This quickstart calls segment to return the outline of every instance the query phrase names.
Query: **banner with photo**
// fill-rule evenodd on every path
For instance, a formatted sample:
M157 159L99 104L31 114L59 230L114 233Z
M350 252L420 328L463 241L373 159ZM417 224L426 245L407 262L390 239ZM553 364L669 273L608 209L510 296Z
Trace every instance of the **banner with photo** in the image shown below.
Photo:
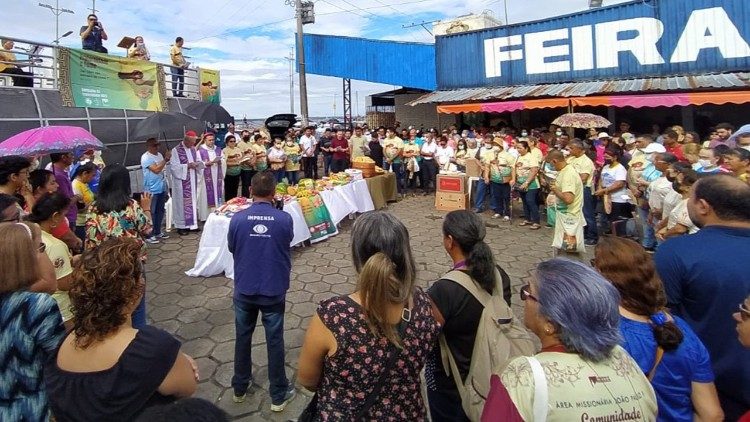
M168 109L166 101L164 73L162 66L148 61L136 60L76 49L61 48L59 52L59 84L64 106L151 111L164 111Z
M315 243L327 239L328 237L336 235L338 231L332 219L329 211L320 194L317 193L309 197L298 197L297 199L302 209L305 220L311 235L310 242Z
M221 100L220 91L220 71L211 69L199 68L200 89L201 101L217 104L220 104Z

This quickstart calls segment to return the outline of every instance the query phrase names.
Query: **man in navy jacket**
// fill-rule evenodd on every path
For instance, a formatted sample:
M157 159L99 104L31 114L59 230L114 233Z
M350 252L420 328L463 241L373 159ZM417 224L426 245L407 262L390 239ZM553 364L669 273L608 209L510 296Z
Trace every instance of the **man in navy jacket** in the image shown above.
M234 258L235 289L233 294L236 333L234 375L232 381L235 402L240 403L244 401L252 379L252 366L251 353L252 337L260 311L265 332L268 353L269 391L272 399L271 410L275 412L283 411L285 407L294 397L295 391L288 381L285 371L285 355L283 333L284 327L285 295L290 283L291 262L290 245L293 238L293 221L289 214L274 207L274 197L276 185L273 173L268 172L258 172L251 181L253 202L251 207L236 214L231 219L228 236L228 247Z

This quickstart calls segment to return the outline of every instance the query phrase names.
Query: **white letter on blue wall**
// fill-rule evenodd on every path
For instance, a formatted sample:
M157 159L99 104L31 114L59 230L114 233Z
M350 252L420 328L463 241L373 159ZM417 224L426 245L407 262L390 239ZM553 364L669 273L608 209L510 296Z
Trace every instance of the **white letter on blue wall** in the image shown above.
M571 44L573 56L573 70L578 71L589 70L594 69L593 44L593 34L592 27L589 25L571 28Z
M526 74L542 74L558 72L570 72L570 60L562 60L545 62L545 58L564 56L570 56L570 46L566 44L551 46L544 46L545 42L564 40L568 40L568 28L525 34L526 70Z
M641 65L650 65L663 64L664 60L656 46L664 31L663 23L657 19L644 17L596 24L596 56L597 68L614 68L619 67L619 61L618 52L630 51ZM618 34L631 31L638 32L635 37L623 40L618 40Z
M675 63L693 62L697 60L702 49L717 49L725 59L746 57L750 56L750 46L742 37L738 30L722 6L708 9L695 10L691 15L673 53L670 62Z
M522 35L512 35L514 36L488 39L484 40L484 53L486 76L487 78L500 77L502 74L501 69L503 61L519 60L523 60L523 51L519 49L509 49L513 46L520 46L522 43Z

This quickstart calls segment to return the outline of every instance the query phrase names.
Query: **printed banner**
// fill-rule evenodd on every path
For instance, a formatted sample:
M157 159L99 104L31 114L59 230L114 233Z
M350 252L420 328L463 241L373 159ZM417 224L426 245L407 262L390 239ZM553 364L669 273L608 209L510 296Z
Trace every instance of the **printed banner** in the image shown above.
M202 101L216 104L220 104L221 99L220 96L220 72L221 71L201 68L199 69L200 89L200 93Z
M162 111L167 109L166 101L164 73L161 65L147 61L136 60L82 50L61 48L59 59L59 84L64 106L115 109L124 109L150 111Z
M329 211L320 194L317 193L310 197L301 197L297 199L302 209L305 220L310 231L311 236L310 241L314 243L324 240L338 233L337 229L330 215Z

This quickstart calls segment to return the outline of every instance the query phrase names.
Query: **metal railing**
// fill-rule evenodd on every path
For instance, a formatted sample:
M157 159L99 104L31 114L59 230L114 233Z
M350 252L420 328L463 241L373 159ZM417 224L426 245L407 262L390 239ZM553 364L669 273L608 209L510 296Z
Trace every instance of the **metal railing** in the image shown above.
M15 54L16 62L0 60L0 65L7 65L16 66L25 72L25 74L17 73L12 74L0 72L0 86L14 86L14 80L32 80L31 87L16 86L20 89L48 89L55 90L59 89L58 82L59 71L58 60L59 46L17 38L0 36L0 39L14 42L14 47L9 52ZM167 97L181 96L189 99L200 100L200 83L198 70L193 68L184 69L184 75L177 74L178 69L168 64L153 62L161 65L164 70L165 90Z

